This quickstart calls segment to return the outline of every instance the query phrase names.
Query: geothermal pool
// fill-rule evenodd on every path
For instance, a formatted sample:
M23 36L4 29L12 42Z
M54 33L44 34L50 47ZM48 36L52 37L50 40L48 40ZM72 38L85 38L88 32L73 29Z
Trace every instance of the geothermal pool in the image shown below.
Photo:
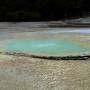
M6 52L10 52L25 53L30 53L36 55L43 55L54 56L59 55L57 56L63 55L67 55L78 54L82 53L83 54L85 52L89 51L88 48L85 47L76 43L68 42L70 41L58 40L30 40L24 39L26 40L13 40L12 42L12 40L8 42L8 43L3 46L3 47Z
M28 53L34 55L52 56L59 56L76 55L86 55L90 54L90 31L89 29L85 29L85 31L82 27L82 29L68 28L44 28L40 31L37 31L37 28L36 31L32 32L6 32L6 31L1 33L0 38L1 39L0 44L0 51L7 52L26 53Z

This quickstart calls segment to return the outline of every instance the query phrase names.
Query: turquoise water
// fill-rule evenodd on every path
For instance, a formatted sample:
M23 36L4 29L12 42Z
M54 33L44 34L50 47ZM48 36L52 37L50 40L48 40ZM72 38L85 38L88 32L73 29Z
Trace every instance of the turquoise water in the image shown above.
M20 40L17 40L10 42L4 46L5 50L8 51L13 52L26 53L24 52L29 53L38 54L53 55L58 55L72 53L78 53L87 51L88 49L77 44L61 40L62 41L58 41L52 40L54 41L50 40L22 40L18 41Z

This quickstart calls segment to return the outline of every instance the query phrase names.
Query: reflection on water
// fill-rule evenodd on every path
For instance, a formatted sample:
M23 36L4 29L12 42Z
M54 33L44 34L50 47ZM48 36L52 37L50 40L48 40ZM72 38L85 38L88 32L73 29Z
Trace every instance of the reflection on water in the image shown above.
M71 28L57 28L59 29L55 28L49 28L48 31L39 32L41 31L35 33L41 33L52 34L56 34L65 33L69 33L78 34L76 33L81 34L90 34L90 29L77 28L76 29L74 28L75 29Z

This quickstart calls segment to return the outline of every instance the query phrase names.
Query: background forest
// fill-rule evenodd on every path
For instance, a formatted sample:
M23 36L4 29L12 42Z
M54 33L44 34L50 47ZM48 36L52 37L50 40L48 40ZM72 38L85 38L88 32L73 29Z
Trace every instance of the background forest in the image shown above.
M75 17L80 17L86 15L88 15L90 10L90 0L0 0L0 21L34 21L49 20L57 20L66 18Z

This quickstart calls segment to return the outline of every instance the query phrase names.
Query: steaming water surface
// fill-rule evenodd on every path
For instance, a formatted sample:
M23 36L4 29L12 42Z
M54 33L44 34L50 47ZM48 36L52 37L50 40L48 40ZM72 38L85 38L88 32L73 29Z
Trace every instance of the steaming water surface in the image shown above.
M43 25L39 23L40 24L37 24L35 22L35 27L31 27L30 28L30 24L32 26L34 23L33 24L29 23L10 24L7 23L4 27L2 26L0 34L0 40L1 38L0 46L1 50L3 48L4 51L13 52L25 53L29 53L39 55L66 55L70 54L70 55L78 53L77 54L89 53L90 51L90 41L89 43L90 37L90 29L88 28L49 28L47 27L43 28ZM88 38L88 42L82 42L86 40L87 40ZM46 26L45 22L44 25L45 26ZM37 28L36 29L36 24L37 26Z

